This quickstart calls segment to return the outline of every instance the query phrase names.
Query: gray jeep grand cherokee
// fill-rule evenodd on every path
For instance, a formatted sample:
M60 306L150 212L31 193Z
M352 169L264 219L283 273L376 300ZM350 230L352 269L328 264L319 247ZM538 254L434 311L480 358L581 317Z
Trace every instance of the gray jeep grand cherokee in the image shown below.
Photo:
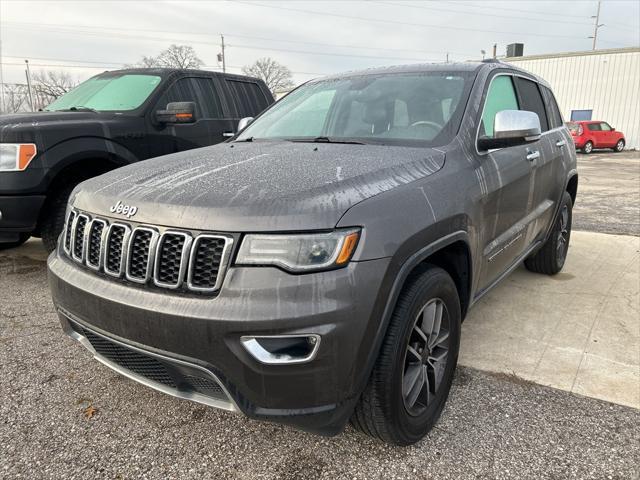
M339 433L349 420L359 429L392 444L408 445L421 439L436 422L448 395L458 356L461 322L470 307L522 262L532 271L554 275L563 267L570 237L572 205L577 191L576 159L572 143L548 84L528 73L499 62L419 65L361 71L311 81L283 98L227 143L176 154L128 166L80 184L71 195L65 230L48 262L51 290L64 330L90 350L97 360L133 379L167 393L217 407L327 435Z

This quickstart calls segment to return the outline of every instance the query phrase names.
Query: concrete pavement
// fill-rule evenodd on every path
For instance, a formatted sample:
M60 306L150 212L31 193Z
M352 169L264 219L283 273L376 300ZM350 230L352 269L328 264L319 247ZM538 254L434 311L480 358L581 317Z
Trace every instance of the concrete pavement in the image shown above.
M515 375L534 382L591 397L640 408L640 237L623 236L573 231L566 265L561 273L552 277L531 273L521 267L485 297L471 310L463 326L460 363L478 369Z

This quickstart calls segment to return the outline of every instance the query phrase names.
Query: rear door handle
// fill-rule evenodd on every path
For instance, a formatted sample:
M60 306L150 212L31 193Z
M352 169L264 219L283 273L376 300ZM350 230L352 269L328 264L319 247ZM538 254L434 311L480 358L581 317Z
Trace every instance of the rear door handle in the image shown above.
M566 145L566 141L564 140L560 140L556 142L556 146L562 148L560 147L564 147Z
M232 137L236 134L232 132L224 132L223 131L222 136L227 137Z
M540 153L537 149L536 151L528 152L527 157L526 155L527 160L532 161L533 161L539 158L540 157Z

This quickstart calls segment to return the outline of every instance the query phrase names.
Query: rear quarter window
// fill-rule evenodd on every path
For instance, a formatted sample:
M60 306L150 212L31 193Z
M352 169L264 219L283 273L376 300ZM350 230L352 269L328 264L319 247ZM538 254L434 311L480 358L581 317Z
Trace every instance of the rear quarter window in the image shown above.
M264 110L269 104L268 100L259 85L255 82L235 80L226 80L231 92L238 116L241 118L255 116Z
M533 81L519 77L515 77L515 79L521 101L520 109L533 112L537 114L539 118L542 132L549 131L549 123L547 118L543 100L537 83Z

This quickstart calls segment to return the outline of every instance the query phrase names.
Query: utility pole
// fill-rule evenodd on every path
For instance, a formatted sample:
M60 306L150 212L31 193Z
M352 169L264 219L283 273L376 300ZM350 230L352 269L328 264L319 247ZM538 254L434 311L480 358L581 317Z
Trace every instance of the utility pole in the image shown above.
M29 100L31 109L31 111L34 111L34 107L32 91L30 72L29 65L29 61L25 58L26 69L25 71L28 89Z
M446 63L449 63L449 54L447 51L446 56Z
M595 19L594 26L594 31L593 36L589 36L588 38L592 38L593 40L592 50L596 50L596 46L598 30L601 27L605 25L603 24L599 24L599 19L601 4L601 0L598 0L597 8L597 12L595 16L590 17Z
M221 35L221 50L223 74L224 73L226 72L226 67L225 50L224 35Z
M497 57L497 43L494 43L493 48L493 59L496 59Z

